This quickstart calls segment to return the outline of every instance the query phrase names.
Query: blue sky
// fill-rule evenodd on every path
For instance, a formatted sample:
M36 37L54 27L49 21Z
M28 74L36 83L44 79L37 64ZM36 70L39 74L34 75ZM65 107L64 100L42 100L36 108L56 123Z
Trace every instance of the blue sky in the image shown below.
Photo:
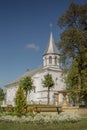
M49 39L50 32L52 31L53 33L54 38L56 42L59 41L59 36L61 32L60 28L57 25L57 21L60 16L65 12L69 5L71 1L73 1L80 4L85 4L87 0L0 0L0 86L3 86L11 82L22 74L26 72L27 69L33 69L38 67L42 65L42 56L47 46ZM52 29L50 26L51 22L53 24Z

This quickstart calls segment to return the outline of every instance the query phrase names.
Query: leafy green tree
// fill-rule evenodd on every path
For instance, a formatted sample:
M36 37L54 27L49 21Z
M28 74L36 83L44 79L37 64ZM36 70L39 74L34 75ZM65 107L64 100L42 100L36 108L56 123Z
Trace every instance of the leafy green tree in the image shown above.
M25 77L24 79L20 81L21 87L22 85L24 92L25 90L26 98L27 100L28 91L30 93L34 88L32 79L30 78L32 77Z
M24 94L24 91L21 85L22 84L20 84L18 89L16 93L15 104L15 111L18 116L25 115L26 113L26 109L27 105L26 98Z
M69 71L68 72L67 80L66 81L67 85L67 89L73 90L72 91L70 94L70 96L74 104L75 104L76 98L78 99L78 93L80 93L76 90L78 90L78 70L77 63L75 60L70 67Z
M67 85L67 89L74 89L78 88L78 71L77 62L75 60L70 67L68 74L67 81L66 79Z
M48 73L49 74L44 75L44 80L42 81L43 87L49 88L48 89L48 100L47 104L51 103L50 102L50 97L49 92L50 94L50 88L52 88L54 84L54 82L52 78L52 75Z
M63 29L63 33L61 35L61 39L58 46L59 46L61 52L63 64L63 67L67 70L68 80L69 86L72 87L79 86L77 87L80 91L80 97L84 96L85 97L87 96L85 95L87 90L86 88L87 86L87 78L86 80L87 74L87 61L86 63L87 57L87 4L83 5L78 5L72 2L69 7L65 14L60 17L58 21L58 25Z
M3 101L5 97L5 94L2 88L0 88L0 101Z
M62 28L66 30L67 29L72 28L70 27L75 27L76 29L83 30L87 30L87 4L81 5L77 5L76 3L72 2L71 2L68 8L64 14L64 15L61 16L58 21L58 25Z

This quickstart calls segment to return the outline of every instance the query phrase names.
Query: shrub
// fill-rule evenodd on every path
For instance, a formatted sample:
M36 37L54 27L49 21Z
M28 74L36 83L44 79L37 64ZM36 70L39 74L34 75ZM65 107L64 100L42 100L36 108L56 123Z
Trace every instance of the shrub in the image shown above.
M50 123L55 123L70 122L76 122L80 120L80 117L79 116L75 114L71 114L63 112L64 113L62 113L58 115L48 115L44 116L41 114L40 113L35 115L33 119L33 117L29 115L30 116L22 116L20 117L8 115L2 115L0 116L0 120L2 120L3 122L3 120L7 122L18 122L23 123L21 122L29 123L33 122L32 123L40 124L45 123L45 124Z
M27 112L32 113L34 112L34 107L32 106L28 106L27 108Z
M0 113L4 112L3 111L2 107L0 105Z
M15 111L18 116L20 116L25 115L27 111L26 112L27 108L27 105L26 98L24 94L23 88L20 86L19 87L16 94L15 103L16 107L15 105Z
M59 114L59 121L62 122L76 122L80 120L80 117L76 114L72 114L63 112Z
M52 115L51 118L51 122L54 123L59 123L59 115Z
M44 119L44 123L47 123L45 124L50 123L51 123L51 119L50 116L45 116Z
M8 112L13 112L14 110L13 106L11 105L7 105L6 110Z
M34 118L34 122L37 123L44 123L44 118L41 114L37 114Z
M24 122L29 123L33 122L33 117L32 116L24 117L23 115L22 120Z

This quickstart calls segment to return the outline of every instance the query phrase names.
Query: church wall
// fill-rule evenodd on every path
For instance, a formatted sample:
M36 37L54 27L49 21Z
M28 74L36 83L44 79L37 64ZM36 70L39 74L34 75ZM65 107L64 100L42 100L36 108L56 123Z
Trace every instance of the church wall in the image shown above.
M14 86L16 85L12 86L11 86L7 88L6 99L6 104L9 105L13 105L13 107L15 103L14 102L15 97L17 89L18 89L18 85Z
M54 93L58 91L59 90L63 90L65 88L64 81L63 77L62 76L60 71L58 72L51 70L53 71L49 71L45 70L43 72L39 73L38 73L32 77L33 81L34 81L35 91L35 93L33 90L29 96L28 102L32 102L31 101L38 103L40 102L47 103L47 88L44 88L42 84L43 78L44 80L44 75L48 74L47 73L51 74L53 79L55 83L55 85L51 88L50 95L50 101L53 102L53 98L52 98ZM63 98L63 97L60 93L59 95L59 102L62 102Z
M37 73L32 77L34 86L35 86L35 89L31 91L33 92L29 93L28 92L27 102L30 103L47 103L47 88L43 87L42 82L44 79L44 75L48 74L47 73L51 74L55 84L51 89L50 92L50 101L52 105L53 101L53 97L54 93L58 91L58 90L62 90L65 89L65 85L63 77L61 73L61 71L59 71L43 69L42 71ZM14 85L7 88L7 98L6 96L7 101L6 99L7 104L11 104L14 105L14 101L17 89L18 89L18 86L16 85ZM62 102L63 101L63 97L60 93L59 95L59 102Z
M53 78L55 84L53 88L51 89L52 91L50 94L50 99L53 100L52 98L54 93L60 90L66 89L64 88L66 87L64 81L64 80L62 76L60 70L59 72L57 71L51 71L48 73L52 74L52 78ZM62 94L59 94L59 101L57 102L61 103L63 101L63 97Z

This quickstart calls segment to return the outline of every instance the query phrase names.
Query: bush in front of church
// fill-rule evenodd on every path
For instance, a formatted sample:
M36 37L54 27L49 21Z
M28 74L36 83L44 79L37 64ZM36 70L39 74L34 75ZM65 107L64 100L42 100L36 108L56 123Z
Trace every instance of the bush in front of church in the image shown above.
M25 115L27 111L27 104L26 97L25 97L23 88L20 86L19 87L16 93L15 104L15 113L19 116Z
M13 112L14 110L13 106L11 105L7 105L6 110L6 112Z
M52 124L56 123L54 124L63 123L70 122L71 123L76 122L80 120L80 117L79 116L75 114L71 114L63 112L64 113L62 113L58 115L59 114L52 115L48 114L50 115L44 115L39 113L37 114L33 117L29 115L30 116L24 116L22 115L21 117L8 115L0 115L0 121L12 122L21 123L28 123L43 124Z

